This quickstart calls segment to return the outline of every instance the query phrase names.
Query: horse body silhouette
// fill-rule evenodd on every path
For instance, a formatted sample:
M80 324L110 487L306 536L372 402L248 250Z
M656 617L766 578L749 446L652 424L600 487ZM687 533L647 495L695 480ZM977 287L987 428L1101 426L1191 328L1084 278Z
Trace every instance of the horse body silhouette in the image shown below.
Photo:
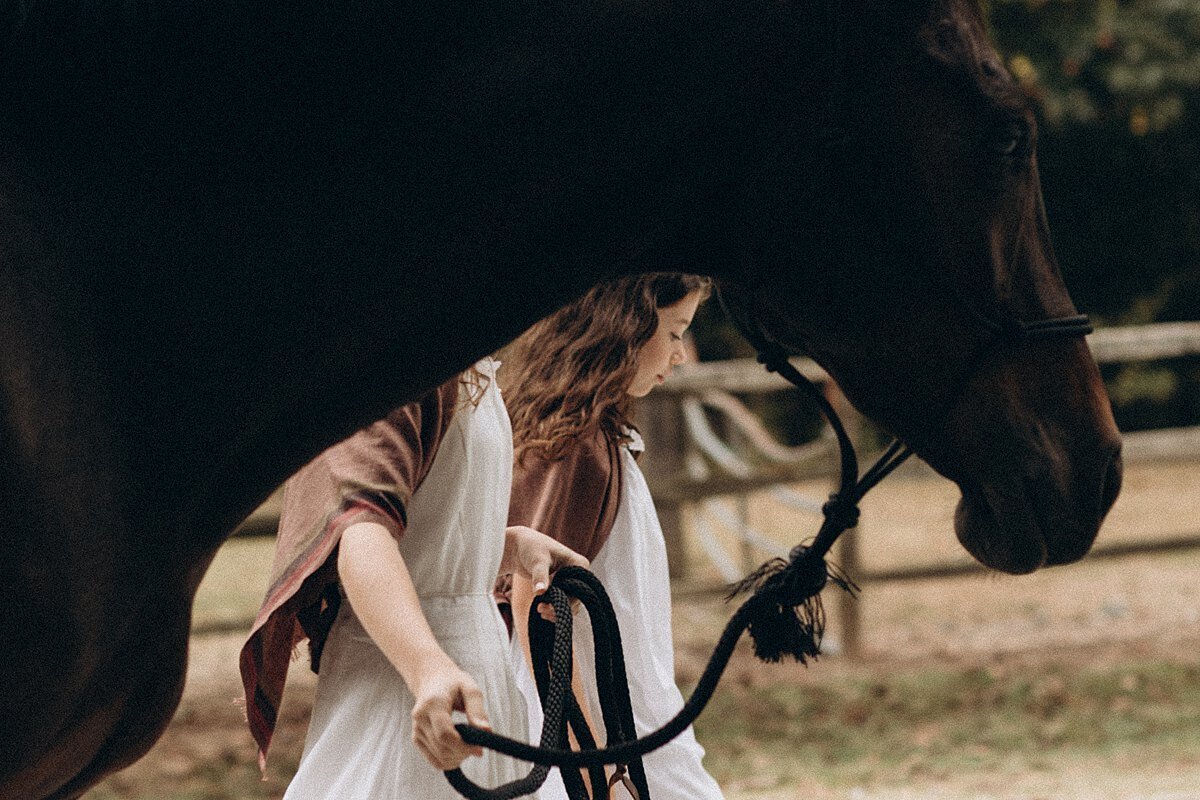
M1044 226L1030 109L986 42L981 11L967 0L848 0L831 4L745 0L468 4L448 9L408 4L45 2L0 7L0 513L3 517L0 648L0 799L72 798L147 751L166 725L182 692L191 599L218 545L258 502L315 453L493 350L597 281L620 274L668 269L708 273L741 289L778 340L809 352L834 375L852 401L963 489L956 532L982 563L1013 574L1079 559L1089 548L1120 484L1119 438L1097 370L1083 340L1041 343L981 357L980 312L1034 319L1073 314Z

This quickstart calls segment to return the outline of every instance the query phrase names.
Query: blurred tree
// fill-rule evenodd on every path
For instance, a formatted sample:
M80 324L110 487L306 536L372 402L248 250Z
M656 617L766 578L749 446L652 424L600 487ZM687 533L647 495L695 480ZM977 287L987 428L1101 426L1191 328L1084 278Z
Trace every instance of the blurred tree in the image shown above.
M1186 0L993 0L991 15L998 44L1007 54L1011 73L1037 97L1046 120L1053 125L1076 123L1093 124L1116 120L1138 136L1169 129L1187 113L1185 95L1200 88L1200 3Z
M1180 0L992 0L993 35L1013 75L1036 102L1042 124L1039 155L1052 230L1068 282L1081 305L1107 323L1145 322L1160 319L1200 319L1200 299L1195 292L1200 278L1200 1Z

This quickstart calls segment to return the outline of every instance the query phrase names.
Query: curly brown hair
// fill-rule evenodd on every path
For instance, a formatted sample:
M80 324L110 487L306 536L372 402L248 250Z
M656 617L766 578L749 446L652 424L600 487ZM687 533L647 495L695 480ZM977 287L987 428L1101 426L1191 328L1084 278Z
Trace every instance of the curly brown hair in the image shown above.
M693 292L699 291L703 299L712 291L710 278L691 274L662 272L637 275L599 284L577 300L534 325L507 349L504 357L512 365L507 373L505 402L512 421L514 448L518 460L534 449L551 461L561 457L571 442L601 431L619 440L626 438L624 431L630 426L631 397L626 393L637 371L636 357L643 346L654 335L658 324L657 310L675 304Z

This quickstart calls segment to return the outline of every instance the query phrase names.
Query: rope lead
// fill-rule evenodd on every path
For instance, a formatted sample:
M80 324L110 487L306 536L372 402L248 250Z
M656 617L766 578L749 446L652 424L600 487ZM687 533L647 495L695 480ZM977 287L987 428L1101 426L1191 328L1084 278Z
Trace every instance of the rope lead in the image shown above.
M610 788L601 766L618 763L622 782L634 784L637 800L650 800L640 757L668 743L693 723L710 699L743 631L749 629L758 658L775 663L788 655L803 663L819 656L826 618L819 594L829 582L855 596L859 587L825 557L839 535L857 524L861 497L913 454L901 441L894 441L861 477L853 444L826 396L791 364L786 350L770 336L742 302L736 287L719 286L718 298L735 325L757 350L759 361L803 391L816 403L834 431L840 452L840 485L823 508L824 521L813 542L792 548L788 559L772 559L733 587L728 599L745 592L753 592L729 620L696 687L680 712L661 728L639 739L635 736L619 632L606 592L592 573L574 566L558 571L547 594L556 609L556 623L549 633L531 608L531 648L534 652L535 677L546 715L540 748L463 724L455 726L466 742L539 765L524 779L490 791L477 787L456 770L446 773L452 785L469 800L506 800L535 791L545 779L548 766L589 769L593 798L605 797ZM572 621L568 596L578 598L588 609L596 645L597 680L609 742L598 749L570 690ZM1087 316L1079 315L1027 322L1005 316L996 320L969 307L995 345L1013 347L1027 342L1081 337L1092 331ZM562 775L572 800L586 797L581 776L568 768ZM583 748L577 751L565 748L568 724Z
M752 591L727 624L699 682L679 713L659 729L636 739L617 621L603 587L591 572L570 566L557 572L547 593L557 612L550 649L544 623L531 607L530 633L535 675L545 715L541 746L535 746L461 723L455 727L466 742L539 765L524 779L490 791L474 785L457 769L446 774L453 787L470 800L507 800L535 790L546 778L544 767L589 768L594 797L604 797L610 788L599 768L610 763L625 766L641 800L650 800L640 757L668 743L694 722L710 699L742 633L749 629L757 658L776 663L787 655L805 664L819 656L827 618L819 594L829 582L854 595L859 587L824 558L838 536L858 522L858 502L865 492L908 457L909 451L897 443L860 479L854 446L824 393L793 366L785 349L745 325L722 291L722 302L759 353L759 361L806 393L816 403L834 431L840 450L840 486L823 508L825 519L814 541L794 547L787 559L771 559L734 587L727 599ZM601 698L608 743L597 749L570 692L572 623L568 597L577 598L588 610L596 646L597 687ZM586 797L581 777L569 768L561 772L571 800ZM566 748L568 723L583 749L576 751Z

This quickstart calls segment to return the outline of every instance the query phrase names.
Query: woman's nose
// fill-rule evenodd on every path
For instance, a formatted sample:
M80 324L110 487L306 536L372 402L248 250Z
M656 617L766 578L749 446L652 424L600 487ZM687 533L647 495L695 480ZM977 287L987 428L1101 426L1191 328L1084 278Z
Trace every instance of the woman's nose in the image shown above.
M677 365L683 363L686 359L686 354L682 343L680 343L672 350L670 362L673 365Z

